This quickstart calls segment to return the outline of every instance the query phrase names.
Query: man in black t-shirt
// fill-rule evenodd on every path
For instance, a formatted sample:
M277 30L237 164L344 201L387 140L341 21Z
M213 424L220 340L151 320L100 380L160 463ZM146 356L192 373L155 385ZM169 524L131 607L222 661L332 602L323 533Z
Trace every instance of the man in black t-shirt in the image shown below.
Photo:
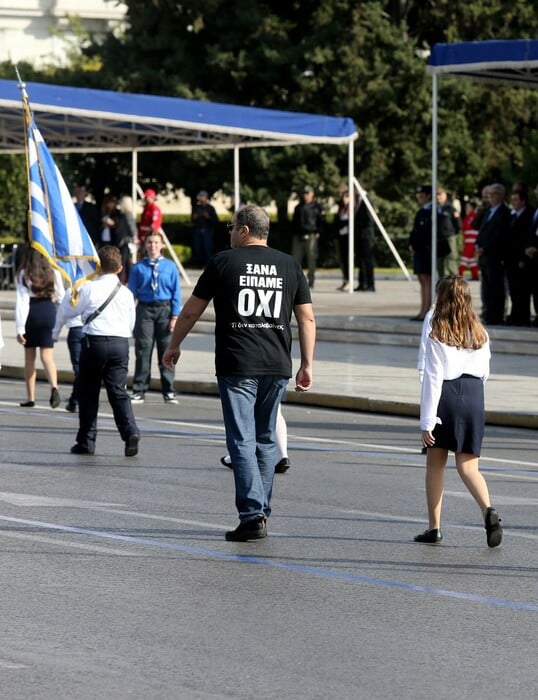
M235 212L230 225L231 249L215 255L204 270L191 296L185 304L176 322L170 343L163 357L163 363L172 370L181 355L180 345L213 298L215 312L215 363L226 432L227 444L233 467L240 524L235 530L225 533L228 541L246 541L267 536L266 521L271 512L271 499L276 451L275 428L278 407L292 373L290 320L293 311L298 325L301 362L295 378L297 391L307 391L312 383L312 368L315 337L315 324L309 288L299 265L291 256L268 247L269 218L265 210L255 205L248 205Z

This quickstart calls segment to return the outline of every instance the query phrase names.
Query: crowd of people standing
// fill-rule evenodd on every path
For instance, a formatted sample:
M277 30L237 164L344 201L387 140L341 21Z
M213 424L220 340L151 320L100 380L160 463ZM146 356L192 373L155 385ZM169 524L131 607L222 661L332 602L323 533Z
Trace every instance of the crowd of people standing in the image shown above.
M457 208L449 201L443 188L438 188L436 209L437 223L437 276L458 273L463 276L468 269L472 280L481 282L481 320L487 325L538 326L538 211L531 206L529 188L525 183L515 182L510 191L510 206L506 203L507 191L502 183L493 183L483 187L479 204L472 199L465 201L462 221ZM412 319L422 321L431 305L431 266L432 214L434 210L431 185L417 186L416 196L420 207L416 214L409 239L409 246L413 256L413 269L420 283L421 301L419 313ZM533 305L535 317L531 324L531 300ZM463 237L462 243L458 241L460 229ZM538 185L533 192L538 200Z

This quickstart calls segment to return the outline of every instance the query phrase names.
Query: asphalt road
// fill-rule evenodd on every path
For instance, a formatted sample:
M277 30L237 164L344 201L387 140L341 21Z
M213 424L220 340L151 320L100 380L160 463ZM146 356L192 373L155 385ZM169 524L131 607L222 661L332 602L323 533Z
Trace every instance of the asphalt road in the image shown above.
M6 700L118 699L279 698L439 699L536 698L536 634L538 618L538 468L536 431L488 427L481 464L505 527L505 539L498 549L488 550L478 510L452 468L447 475L442 546L416 545L412 536L425 527L424 457L420 454L416 419L286 406L292 469L277 478L268 540L245 544L224 542L223 531L236 526L232 474L218 463L225 450L219 403L211 397L182 396L179 406L165 406L157 393L135 409L143 435L139 456L126 459L107 404L103 402L96 456L70 456L78 417L45 407L46 385L38 385L39 408L22 410L17 404L25 398L22 381L0 380L0 524L2 636L0 655L0 693Z

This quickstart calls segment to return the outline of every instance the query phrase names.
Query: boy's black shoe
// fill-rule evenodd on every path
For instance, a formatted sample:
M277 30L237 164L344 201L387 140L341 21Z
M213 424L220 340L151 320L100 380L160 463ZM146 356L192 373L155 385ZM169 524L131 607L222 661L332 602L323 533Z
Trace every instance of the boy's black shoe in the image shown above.
M138 453L138 447L140 436L136 434L129 436L125 442L125 456L128 457L136 456Z
M225 533L225 539L228 541L243 542L260 539L267 537L266 518L262 516L259 516L255 518L247 521L242 521L236 529Z
M500 524L501 520L496 510L492 507L488 507L486 511L485 520L485 525L487 537L487 544L491 549L500 545L503 537L503 531Z
M70 449L71 454L80 454L78 455L86 454L93 455L95 450L91 450L84 446L78 443L74 444Z
M414 537L414 541L421 543L433 544L437 544L441 542L443 538L442 534L440 529L433 529L428 531L426 531Z

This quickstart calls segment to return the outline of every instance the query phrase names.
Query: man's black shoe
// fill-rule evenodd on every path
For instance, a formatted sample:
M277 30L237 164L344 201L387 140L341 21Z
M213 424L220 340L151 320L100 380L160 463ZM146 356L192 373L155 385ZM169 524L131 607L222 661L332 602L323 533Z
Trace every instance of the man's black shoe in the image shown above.
M78 409L78 405L76 403L68 402L65 407L66 411L70 412L71 413L76 413Z
M442 534L440 529L433 529L428 531L426 531L414 537L414 541L421 543L433 544L437 544L441 542L443 538Z
M503 531L500 524L501 520L496 510L489 506L486 511L485 520L485 525L487 537L487 544L491 549L500 545L503 537Z
M286 472L290 467L290 462L288 457L283 457L285 458L281 459L275 467L275 473L282 474Z
M73 454L80 454L78 455L87 454L92 455L94 454L94 450L90 450L90 449L78 443L77 443L71 447L70 452Z
M260 539L267 537L266 518L259 515L258 517L250 520L241 522L236 529L225 533L225 539L228 541L243 542Z
M136 456L138 453L138 447L140 436L136 434L129 436L125 442L125 456L128 457Z

